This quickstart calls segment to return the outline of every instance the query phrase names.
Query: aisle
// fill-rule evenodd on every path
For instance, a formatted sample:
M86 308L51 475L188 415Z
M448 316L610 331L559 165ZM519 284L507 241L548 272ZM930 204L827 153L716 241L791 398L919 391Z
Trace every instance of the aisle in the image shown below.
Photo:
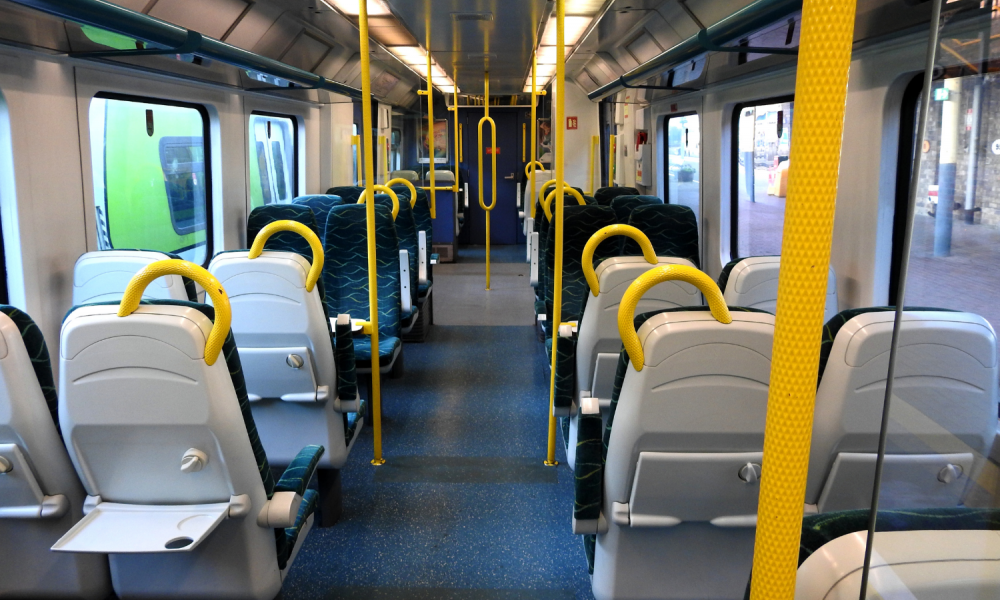
M481 325L511 320L511 304L525 306L530 324L532 292L526 281L525 263L495 263L493 282L495 300L477 305L478 295L487 293L471 281L484 267L462 262L435 267L435 295L443 289L462 295L436 297L435 318L438 323L476 323L480 325L434 325L426 343L405 346L406 377L385 382L383 414L385 466L372 468L372 432L364 429L343 472L344 516L334 528L311 531L284 585L282 600L325 598L423 600L579 600L592 598L581 539L571 533L573 477L564 464L556 468L543 467L548 383L544 373L545 354L532 326Z

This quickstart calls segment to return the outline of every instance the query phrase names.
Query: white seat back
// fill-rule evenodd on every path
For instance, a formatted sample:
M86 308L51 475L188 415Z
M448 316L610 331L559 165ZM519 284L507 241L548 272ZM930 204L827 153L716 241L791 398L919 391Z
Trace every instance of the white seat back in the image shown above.
M232 311L232 331L238 346L248 391L261 439L270 459L277 465L289 464L304 444L322 445L328 450L321 459L322 466L342 467L347 455L342 415L333 409L338 385L331 330L317 286L307 292L306 282L311 263L295 252L265 251L255 259L248 259L248 250L217 254L209 266L209 271L222 283L228 294Z
M968 313L936 311L906 311L901 324L886 459L883 474L880 509L954 507L961 503L969 482L982 468L996 432L998 375L996 335L984 318ZM836 333L818 388L806 502L817 504L821 512L869 507L881 422L894 312L884 310L852 316Z
M868 597L931 600L975 600L1000 597L1000 536L996 531L970 530L948 531L922 530L881 532L875 534L869 581ZM858 597L864 565L867 531L842 536L827 543L807 558L799 567L796 581L795 600L853 600Z
M258 524L258 513L269 505L261 474L269 468L265 457L256 455L251 437L253 418L243 414L224 349L212 366L205 362L205 345L214 323L197 308L171 305L141 305L127 318L118 318L116 305L79 307L67 316L62 327L59 411L63 437L88 494L100 497L101 502L131 505L143 515L164 514L163 506L218 506L243 496L250 509L240 516L225 516L209 538L190 551L110 555L118 596L159 596L167 592L180 596L270 598L280 591L274 528ZM202 469L181 469L195 451L203 455ZM139 528L138 539L156 532Z
M777 293L780 260L780 256L761 256L742 259L732 267L724 291L724 296L728 305L755 308L773 313L776 309ZM831 265L829 272L825 312L825 321L830 319L838 313L836 275Z
M170 259L168 255L160 252L139 250L108 250L84 253L77 261L74 270L73 304L77 305L96 302L120 300L128 283L139 270L156 261ZM143 291L143 299L167 299L190 300L182 277L178 275L168 275L155 280Z
M639 372L629 363L613 418L604 473L604 517L610 521L608 532L597 536L593 585L596 597L663 598L741 598L751 565L763 442L775 317L765 313L732 311L733 323L723 325L707 311L681 311L653 315L637 330L644 353L644 368ZM747 468L755 474L740 478Z
M612 389L621 346L621 339L618 329L618 309L625 292L634 280L654 266L641 257L615 257L602 261L595 271L601 288L597 297L588 292L586 308L578 327L578 338L576 355L577 391L589 391L589 396L603 400L605 405L610 402ZM636 307L636 314L667 308L702 305L702 296L695 287L685 282L674 280L658 284L645 293ZM693 263L685 259L670 257L659 257L657 265L681 265L694 267Z
M111 591L106 558L98 555L77 555L53 553L48 549L81 518L85 494L60 437L18 327L7 313L0 313L0 458L10 470L0 475L0 554L3 564L0 580L0 597L105 598ZM49 369L47 353L44 368Z
M555 177L555 172L551 170L535 170L535 185L534 190L530 190L530 176L527 180L520 204L526 215L531 215L531 206L537 199L539 191L544 184ZM536 218L539 216L536 213Z

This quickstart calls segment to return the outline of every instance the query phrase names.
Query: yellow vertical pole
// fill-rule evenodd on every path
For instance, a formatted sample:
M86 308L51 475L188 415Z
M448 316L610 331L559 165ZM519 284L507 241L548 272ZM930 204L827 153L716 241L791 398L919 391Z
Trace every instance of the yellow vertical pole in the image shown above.
M434 144L433 90L432 83L432 62L430 52L430 45L428 40L427 59L427 89L426 93L428 100L428 142L429 164L430 192L430 208L432 219L436 217L436 184L435 167Z
M615 185L614 179L615 177L617 142L617 135L610 135L609 142L609 157L608 180L608 187L614 187Z
M454 145L456 155L454 158L454 178L453 193L455 197L452 205L457 205L457 195L459 191L459 179L460 135L460 126L458 120L457 74L457 66L453 72L453 95L454 113L455 133L456 137Z
M496 180L497 176L496 165L496 124L489 116L489 72L486 71L484 77L485 98L484 117L479 121L478 130L478 152L479 160L478 164L479 176L479 204L485 212L486 226L486 291L490 291L490 250L491 222L490 215L497 202L496 189ZM492 137L490 152L492 159L492 188L491 203L487 206L484 201L483 170L483 150L482 145L483 141L482 130L485 122L490 122Z
M522 162L526 162L526 124L522 122L522 137L521 135L522 143Z
M564 125L565 67L564 36L565 0L556 0L557 22L557 56L555 117L553 127L555 134L555 200L554 222L555 226L555 255L553 279L553 301L551 330L552 334L550 397L548 424L547 457L545 462L546 466L555 466L559 464L555 457L556 433L556 418L553 413L556 376L557 352L561 319L562 297L564 188Z
M368 200L366 204L368 276L370 312L369 317L372 354L372 379L371 394L373 421L374 447L374 457L371 464L378 466L384 464L385 460L382 456L380 372L378 366L379 329L378 318L378 290L375 236L374 168L371 129L372 131L370 64L367 6L367 0L359 0L359 21L362 76L363 140L365 183Z
M588 188L587 195L593 195L594 187L594 163L596 151L595 150L596 146L599 142L599 136L592 136L590 147L590 155L588 174Z
M805 0L803 4L795 97L795 127L793 131L780 275L764 444L764 469L761 483L753 569L752 600L790 600L794 597L816 390L816 382L835 209L845 107L857 0Z
M463 128L462 124L458 124L458 158L459 162L464 161L464 153L463 132Z
M531 201L530 212L531 219L535 219L535 207L536 203L534 198L535 192L535 173L537 161L537 119L536 110L538 94L536 88L537 54L537 45L532 57L531 96L531 121L532 125L531 136L531 160L529 189L532 193L524 195Z

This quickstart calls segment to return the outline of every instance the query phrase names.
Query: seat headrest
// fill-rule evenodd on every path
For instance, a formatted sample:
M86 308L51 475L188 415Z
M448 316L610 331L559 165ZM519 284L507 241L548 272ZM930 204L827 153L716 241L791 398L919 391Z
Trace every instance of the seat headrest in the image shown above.
M630 187L606 187L600 188L593 194L598 203L602 205L609 206L614 198L623 195L639 195L639 191L637 189Z
M636 206L630 213L628 224L642 231L649 239L657 256L673 256L691 261L695 266L699 266L699 244L697 220L693 210L687 206L672 204L653 203ZM627 238L623 240L622 254L629 256L641 255L641 250L635 242Z
M247 232L247 248L251 246L262 228L273 222L285 220L295 221L304 225L319 235L316 217L311 208L304 204L270 204L254 208L248 217ZM294 252L312 260L312 250L307 241L299 234L292 232L278 232L270 237L265 243L264 250Z
M7 305L0 305L0 311L10 323L14 325L20 335L20 340L24 347L34 373L35 378L44 398L48 410L58 432L60 428L58 417L58 398L52 372L50 356L43 336L40 329L30 316L15 307ZM17 373L18 376L24 377L25 373ZM4 341L5 347L12 342Z
M144 267L157 261L169 259L181 259L177 254L148 250L116 249L89 252L80 256L74 267L74 280L73 301L74 305L114 300L120 300L131 278ZM143 291L143 298L182 299L197 301L198 296L194 283L188 279L179 275L170 275L159 279Z
M619 223L628 224L632 213L635 208L646 205L663 204L663 200L655 196L643 195L622 195L615 198L611 201L611 206L615 211Z

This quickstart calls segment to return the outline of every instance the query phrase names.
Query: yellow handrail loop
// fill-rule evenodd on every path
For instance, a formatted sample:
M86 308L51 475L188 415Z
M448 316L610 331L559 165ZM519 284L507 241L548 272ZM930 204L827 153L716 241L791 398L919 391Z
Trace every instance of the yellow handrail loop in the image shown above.
M479 139L479 204L482 209L491 212L496 205L496 155L495 151L496 145L496 126L494 120L487 115L480 119L478 127ZM490 145L492 160L492 198L489 207L484 202L483 169L483 156L482 152L483 126L484 122L489 122L491 127L491 147Z
M386 186L378 184L374 184L371 186L374 191L386 193L392 199L393 203L392 216L394 222L399 212L399 202L397 194L392 190ZM358 204L365 204L368 193L368 189L365 189L359 197Z
M265 242L274 234L283 231L295 232L307 240L312 250L312 263L306 279L306 291L311 293L322 273L325 257L322 245L316 233L304 224L289 220L283 220L270 223L260 230L254 240L248 255L248 259L255 259L259 257L264 249Z
M544 202L545 195L550 188L556 185L556 179L551 179L545 182L544 182L539 190L537 200L540 204Z
M551 204L558 190L553 190L548 193L548 195L542 203L542 206L548 220L552 220ZM567 187L564 183L563 187L564 193L568 193L576 199L579 205L585 205L586 203L583 197L578 191L571 187Z
M536 160L528 162L525 166L524 172L526 177L530 177L535 170L531 168L535 165L542 170L544 170L544 165Z
M692 284L702 292L708 302L713 317L721 323L728 324L733 322L722 293L714 281L703 272L693 267L680 265L665 265L650 269L634 281L625 292L618 313L618 329L624 346L636 371L641 371L644 363L643 349L634 326L634 315L636 306L646 291L658 284L666 281L677 280Z
M410 192L411 196L410 203L411 208L415 207L417 199L417 195L415 187L410 181L404 178L396 178L389 181L385 184L386 187L390 187L393 185L397 185L402 184L406 186Z
M582 266L585 278L592 293L595 297L599 295L599 282L593 266L593 257L597 247L605 240L614 236L627 236L638 243L647 262L653 265L657 264L657 257L653 247L647 236L640 230L632 226L620 224L606 226L596 232L588 241L583 251L582 258Z
M207 340L205 348L205 362L210 366L216 362L230 329L231 323L231 309L229 300L225 290L217 278L202 267L191 262L179 259L166 259L154 262L141 269L130 281L126 288L117 313L118 317L127 317L139 307L143 292L150 282L162 276L174 274L190 279L201 285L212 300L215 311L214 323Z

